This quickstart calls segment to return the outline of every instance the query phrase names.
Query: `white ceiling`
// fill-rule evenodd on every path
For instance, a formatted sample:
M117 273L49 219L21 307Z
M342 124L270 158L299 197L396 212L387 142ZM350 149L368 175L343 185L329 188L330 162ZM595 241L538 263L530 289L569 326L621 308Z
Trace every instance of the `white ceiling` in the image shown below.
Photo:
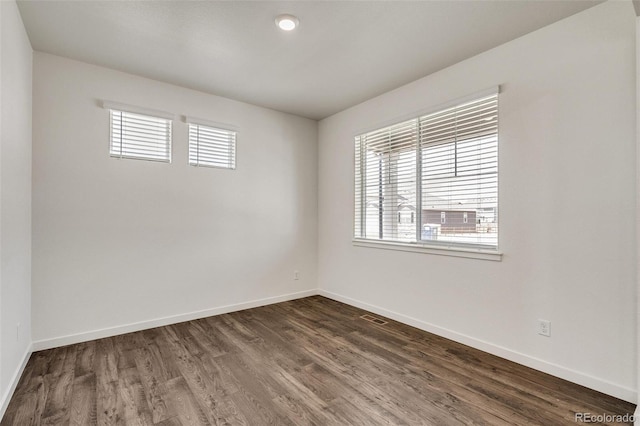
M295 1L291 2L245 1L18 1L19 8L34 49L151 78L206 92L315 119L325 117L595 5L599 1L449 1ZM294 14L300 19L300 27L288 34L276 28L273 18L282 13Z

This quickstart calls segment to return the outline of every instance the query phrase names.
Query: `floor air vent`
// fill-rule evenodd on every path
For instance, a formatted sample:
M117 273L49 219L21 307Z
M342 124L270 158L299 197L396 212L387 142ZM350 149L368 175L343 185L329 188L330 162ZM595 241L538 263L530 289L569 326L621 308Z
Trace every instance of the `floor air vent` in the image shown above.
M379 325L383 325L388 323L388 322L381 319L368 314L365 314L359 317L368 321Z

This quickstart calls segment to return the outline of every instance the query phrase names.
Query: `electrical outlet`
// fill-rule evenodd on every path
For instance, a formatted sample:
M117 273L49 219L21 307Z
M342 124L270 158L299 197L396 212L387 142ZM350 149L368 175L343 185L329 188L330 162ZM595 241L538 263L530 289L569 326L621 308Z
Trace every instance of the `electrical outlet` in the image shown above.
M538 319L538 334L548 337L550 337L550 330L551 322L547 320Z
M20 330L21 324L18 322L16 325L16 341L20 341Z
M293 279L295 280L299 280L299 271L295 270L294 269Z

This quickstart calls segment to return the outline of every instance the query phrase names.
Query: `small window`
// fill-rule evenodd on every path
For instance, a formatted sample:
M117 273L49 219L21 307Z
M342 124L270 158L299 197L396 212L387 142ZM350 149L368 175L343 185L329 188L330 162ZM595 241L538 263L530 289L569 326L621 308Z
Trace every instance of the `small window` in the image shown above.
M219 167L220 168L235 169L236 165L236 132L198 124L189 123L189 164L195 166Z
M110 153L111 157L138 159L167 162L171 162L171 135L172 121L169 119L114 109L110 109Z

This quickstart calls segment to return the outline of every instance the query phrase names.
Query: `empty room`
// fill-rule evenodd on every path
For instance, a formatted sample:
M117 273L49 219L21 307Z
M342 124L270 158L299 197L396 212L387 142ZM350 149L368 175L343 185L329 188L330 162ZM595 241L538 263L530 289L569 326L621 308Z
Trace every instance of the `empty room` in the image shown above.
M0 5L0 425L503 425L640 424L638 397L640 196L639 106L640 4L630 0L254 1L59 1L1 0Z

